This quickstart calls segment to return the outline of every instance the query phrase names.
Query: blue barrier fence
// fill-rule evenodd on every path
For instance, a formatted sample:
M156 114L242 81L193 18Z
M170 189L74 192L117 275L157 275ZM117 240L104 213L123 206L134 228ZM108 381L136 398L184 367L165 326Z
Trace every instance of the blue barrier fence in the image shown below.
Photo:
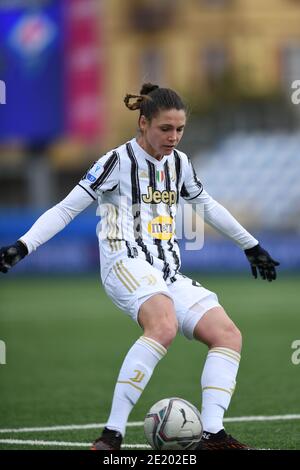
M96 235L96 226L99 220L95 215L95 211L90 210L80 215L60 233L15 267L14 272L18 274L31 273L39 273L85 274L99 271L99 260L98 243ZM217 235L213 237L206 235L204 239L204 245L202 249L197 251L189 251L185 249L185 240L179 241L182 257L182 272L196 271L225 273L249 271L249 265L242 251L231 241ZM280 271L300 271L300 234L284 233L254 233L261 243L281 264ZM29 210L0 210L0 246L12 243L29 229L40 213Z

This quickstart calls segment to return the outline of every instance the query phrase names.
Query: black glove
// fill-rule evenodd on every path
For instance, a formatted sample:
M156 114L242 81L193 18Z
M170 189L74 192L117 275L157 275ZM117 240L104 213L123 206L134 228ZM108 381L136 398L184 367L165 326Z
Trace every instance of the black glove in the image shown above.
M258 244L252 248L244 250L249 262L250 262L252 273L255 278L257 278L257 268L263 280L267 279L270 282L276 279L276 271L275 267L280 265L280 263L274 260L269 254L266 250L265 250Z
M16 243L10 246L4 247L0 249L0 272L7 273L10 268L16 264L28 254L28 249L21 241L17 241Z

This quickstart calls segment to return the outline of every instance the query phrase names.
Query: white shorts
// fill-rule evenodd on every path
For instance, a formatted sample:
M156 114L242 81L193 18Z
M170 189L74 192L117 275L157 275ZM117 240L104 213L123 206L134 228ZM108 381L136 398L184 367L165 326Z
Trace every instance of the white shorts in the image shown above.
M161 293L166 295L172 299L174 304L180 332L189 339L193 339L193 332L196 325L201 318L209 309L220 306L216 294L206 289L196 282L181 274L176 275L176 281L172 283L168 280L164 281L162 272L152 266L147 262L138 258L133 259L125 258L116 262L113 266L105 280L104 285L105 290L108 295L117 306L128 314L132 319L138 323L138 314L140 306L153 295ZM197 304L197 308L190 308Z

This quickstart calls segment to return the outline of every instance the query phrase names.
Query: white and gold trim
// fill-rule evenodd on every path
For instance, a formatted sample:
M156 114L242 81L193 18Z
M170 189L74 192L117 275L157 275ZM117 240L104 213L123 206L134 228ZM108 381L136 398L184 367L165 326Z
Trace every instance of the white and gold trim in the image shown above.
M213 347L215 348L210 349L208 355L209 355L212 353L218 353L218 354L226 356L238 362L239 364L241 357L241 355L237 352L229 348L217 347Z
M140 288L140 284L129 270L127 269L122 260L118 262L116 262L116 263L113 267L115 273L118 278L130 293L133 293L139 286Z
M116 252L122 250L122 242L123 241L119 240L108 239L109 247L110 245L111 252Z
M154 340L150 338L143 336L141 336L138 341L138 342L143 343L149 347L153 348L162 358L166 353L167 352L166 348Z
M128 384L130 385L141 392L143 392L143 389L130 381L119 381L116 383L123 384Z
M202 390L202 391L210 389L215 390L222 392L226 392L227 393L231 396L232 396L234 391L235 387L232 389L225 389L220 387L212 386L205 386Z

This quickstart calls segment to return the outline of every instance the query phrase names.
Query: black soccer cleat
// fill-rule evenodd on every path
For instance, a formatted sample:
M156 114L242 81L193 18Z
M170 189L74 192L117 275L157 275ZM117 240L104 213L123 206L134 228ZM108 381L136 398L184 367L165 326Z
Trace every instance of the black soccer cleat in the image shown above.
M90 450L103 451L110 451L121 450L122 436L120 432L104 428L101 436L93 442L92 446Z
M196 450L254 450L247 445L246 445L238 441L229 434L226 433L224 428L217 433L209 433L204 431L199 445Z

